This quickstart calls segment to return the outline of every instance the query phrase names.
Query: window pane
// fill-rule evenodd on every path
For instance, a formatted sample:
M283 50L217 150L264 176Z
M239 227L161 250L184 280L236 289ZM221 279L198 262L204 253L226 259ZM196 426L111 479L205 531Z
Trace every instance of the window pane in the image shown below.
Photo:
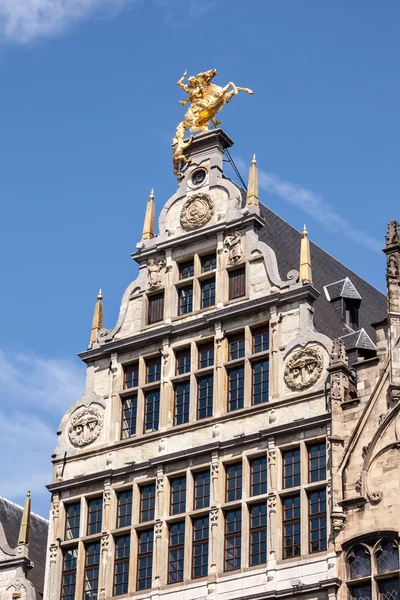
M209 375L198 378L198 405L197 418L200 419L206 418L212 416L213 408L213 375Z
M254 496L267 493L267 462L266 457L259 457L250 461L251 481L251 496Z
M268 326L264 326L266 327L262 327L252 330L253 339L253 353L263 352L269 349L269 330Z
M241 564L241 508L225 512L225 566L224 570L228 571L240 568Z
M194 474L194 510L209 507L210 503L210 470L199 472Z
M153 390L145 394L145 432L153 431L157 431L159 426L159 412L160 390Z
M371 591L371 585L365 585L361 586L355 586L350 588L352 600L371 600L372 596Z
M269 360L264 360L252 364L252 368L253 376L253 404L258 404L268 402L269 386Z
M300 449L296 448L283 452L284 479L284 488L288 488L298 486L300 485Z
M147 360L146 365L146 383L151 383L156 382L161 380L161 358L157 358L153 359Z
M176 352L176 374L179 375L187 373L190 373L191 369L191 363L190 348L186 348Z
M190 382L184 382L176 385L175 388L175 395L174 418L174 425L180 425L189 422L190 391Z
M201 257L202 272L208 272L216 269L216 255L214 254L213 254Z
M117 500L117 527L123 527L131 525L132 513L132 490L127 490L118 493Z
M194 276L194 262L192 261L188 261L190 262L182 263L179 265L179 269L180 279L186 279Z
M327 532L326 509L326 490L320 490L309 493L309 531L310 553L323 551L327 549Z
M240 365L240 367L228 370L228 407L229 411L243 408L244 404L244 367Z
M309 465L309 482L314 482L326 479L326 446L325 441L315 444L313 444L308 447Z
M101 532L102 526L102 511L103 501L102 496L98 498L88 500L88 527L87 534L89 535Z
M206 344L200 345L198 349L199 357L199 369L210 367L214 365L214 341Z
M397 576L396 578L385 580L379 582L379 600L399 600L400 596L400 584L399 579Z
M300 495L288 497L283 499L283 558L289 558L301 555L300 554Z
M114 596L125 594L128 592L129 568L130 544L130 535L124 535L126 536L121 536L115 539L115 552L114 575Z
M96 542L87 545L86 548L85 573L84 598L86 600L97 600L98 596L98 583L99 573L100 551L100 542Z
M185 523L183 522L171 524L169 528L169 549L168 572L168 583L174 583L183 581L184 567L184 550L185 528Z
M234 463L236 464L227 465L226 470L226 501L228 502L242 499L242 463Z
M193 519L193 540L192 573L193 579L208 575L209 530L209 517L207 516L196 518Z
M139 374L138 365L137 363L133 365L128 365L124 368L125 380L125 388L128 389L133 388L138 386L138 376Z
M178 514L185 512L186 506L186 476L180 476L182 477L177 477L171 480L171 515Z
M79 537L80 515L80 502L69 504L65 505L66 517L66 526L65 539L67 540L74 539Z
M206 308L215 305L215 279L211 279L201 282L201 308Z
M377 552L377 559L378 573L381 574L400 569L399 568L399 550L396 543L392 540L383 540Z
M189 313L193 311L193 286L188 286L179 289L179 313L180 315Z
M267 561L267 508L266 503L261 503L263 504L250 505L250 566L266 563Z
M153 529L146 530L138 532L138 554L137 558L138 562L137 569L137 590L148 589L152 588L152 574L153 552Z
M63 552L63 566L62 581L61 596L62 600L75 600L76 584L76 575L78 552L78 547L66 549Z
M128 398L122 398L122 418L121 439L127 439L136 435L137 411L137 393Z
M371 573L371 557L369 552L366 547L362 546L355 546L349 554L350 579L355 579L369 576Z
M229 353L229 360L235 360L241 358L245 356L245 345L244 332L229 337L228 341Z
M155 484L151 484L140 487L140 521L145 522L150 521L154 519L155 499Z

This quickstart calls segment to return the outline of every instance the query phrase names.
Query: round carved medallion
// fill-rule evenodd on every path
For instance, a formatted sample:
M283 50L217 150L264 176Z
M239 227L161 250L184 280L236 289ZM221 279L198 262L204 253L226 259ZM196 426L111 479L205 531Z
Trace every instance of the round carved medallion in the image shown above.
M72 444L79 447L88 445L94 442L98 437L103 426L104 417L103 416L103 409L99 406L98 408L92 405L88 407L84 406L77 410L71 421L68 431L69 438Z
M202 227L210 221L214 213L214 202L208 194L204 193L199 193L190 197L185 203L182 209L180 217L180 224L183 229L190 230Z
M324 363L321 351L315 347L300 350L294 353L288 361L285 368L284 377L286 384L289 388L298 390L306 388L314 385L321 375Z

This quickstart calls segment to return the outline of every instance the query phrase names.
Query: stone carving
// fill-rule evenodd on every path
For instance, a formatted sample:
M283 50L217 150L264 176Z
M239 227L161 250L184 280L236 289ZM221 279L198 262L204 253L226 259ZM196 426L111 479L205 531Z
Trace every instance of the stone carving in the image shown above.
M212 470L212 479L217 479L219 475L219 462L215 461L215 462L213 461L211 466Z
M241 258L242 254L241 237L242 239L241 232L237 231L232 234L226 237L224 241L224 246L225 250L229 252L229 261L232 263L237 263Z
M219 512L217 507L213 507L211 508L210 517L210 522L212 527L215 526L217 526L218 522L218 518Z
M345 515L343 514L332 514L332 525L334 534L338 534L342 530L344 523L345 519Z
M311 347L295 352L287 362L284 373L284 378L287 386L292 389L300 390L312 386L319 379L322 372L324 362L322 353L317 347Z
M276 509L276 495L274 494L270 494L267 499L268 509L271 511L275 511Z
M156 482L157 488L157 494L162 494L164 489L164 477L162 472L161 472L157 474L157 478Z
M394 254L392 254L388 256L387 275L387 279L392 278L396 279L399 277L399 273L398 268L396 257Z
M274 448L269 448L268 451L268 462L272 465L274 465L276 460L276 449Z
M359 494L361 494L362 490L362 475L360 475L356 482L355 487L355 491Z
M163 523L162 521L158 519L155 523L155 537L157 538L161 538L162 536Z
M103 553L106 553L108 550L109 540L110 536L109 533L105 532L102 533L101 544L101 548Z
M330 399L339 401L342 400L342 393L340 385L340 376L339 374L335 374L331 376L331 382Z
M386 245L388 246L396 244L400 244L400 234L398 225L397 221L390 221L388 224L388 232L386 238Z
M93 443L98 437L102 429L104 420L103 409L99 406L90 405L89 407L84 406L77 410L75 414L72 418L71 423L68 429L68 433L70 441L73 445L81 447Z
M330 356L330 366L332 363L341 362L348 364L348 359L344 344L342 340L336 339L333 341L332 350Z
M162 259L157 260L152 258L147 261L147 273L148 285L150 288L154 288L160 286L162 282L161 271L165 268L166 262Z
M55 563L57 560L58 549L58 545L55 541L55 543L52 543L49 548L50 558L50 562Z
M165 438L161 438L159 442L159 446L158 448L159 452L165 451L167 443L167 439Z
M191 230L199 228L207 224L211 219L214 213L215 203L207 193L197 193L187 199L181 211L180 222L182 229Z

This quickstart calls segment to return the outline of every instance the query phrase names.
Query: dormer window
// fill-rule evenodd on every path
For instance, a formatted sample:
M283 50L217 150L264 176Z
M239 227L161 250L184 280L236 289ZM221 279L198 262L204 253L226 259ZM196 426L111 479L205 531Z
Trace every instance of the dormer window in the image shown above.
M362 298L358 291L350 279L347 277L339 281L334 282L324 287L325 294L327 299L333 306L346 326L354 331L358 331L360 326L359 323L359 309L362 299Z
M347 326L356 331L359 329L359 311L360 301L347 298L343 298L343 303L344 321Z

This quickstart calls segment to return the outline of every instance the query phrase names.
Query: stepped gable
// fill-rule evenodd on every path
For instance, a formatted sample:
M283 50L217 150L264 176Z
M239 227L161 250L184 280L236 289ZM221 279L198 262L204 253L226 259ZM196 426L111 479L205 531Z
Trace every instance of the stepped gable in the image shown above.
M386 296L310 240L313 275L313 285L321 294L314 304L314 322L317 330L331 338L344 336L352 332L345 325L332 304L327 299L323 289L324 287L348 277L362 298L359 311L359 330L364 328L371 339L375 342L375 330L372 324L382 321L386 314ZM287 272L296 267L298 261L301 233L264 205L260 204L261 215L267 223L260 232L260 238L274 250L277 258L280 275L284 278Z
M31 513L30 526L29 557L35 567L28 572L27 579L31 581L35 588L37 600L41 599L43 595L45 568L45 564L48 530L48 521L38 515ZM18 538L21 522L23 512L23 508L5 498L0 497L0 521L3 527L8 546L13 549L17 547L18 543Z

